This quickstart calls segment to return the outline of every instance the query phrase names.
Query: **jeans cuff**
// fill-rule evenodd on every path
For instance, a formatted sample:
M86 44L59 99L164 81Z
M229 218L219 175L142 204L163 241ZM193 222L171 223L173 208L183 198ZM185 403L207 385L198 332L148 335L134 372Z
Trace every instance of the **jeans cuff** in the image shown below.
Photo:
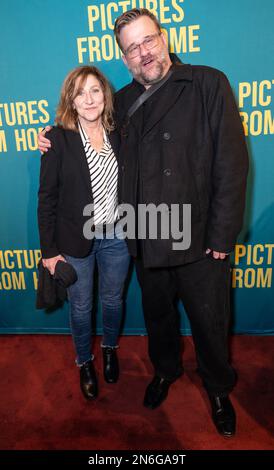
M101 344L101 348L108 348L115 349L119 348L119 345L112 346L103 344L102 342Z
M77 359L76 357L75 362L77 366L77 367L81 367L85 364L90 361L93 361L94 359L94 355L92 354L90 358L87 360L81 363L80 364Z

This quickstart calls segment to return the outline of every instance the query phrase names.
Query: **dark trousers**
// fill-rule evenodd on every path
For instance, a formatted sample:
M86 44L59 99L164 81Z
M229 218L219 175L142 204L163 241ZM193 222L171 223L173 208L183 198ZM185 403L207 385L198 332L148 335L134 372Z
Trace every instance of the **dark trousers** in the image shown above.
M231 391L235 383L235 373L228 361L228 344L227 340L229 324L230 308L230 269L229 256L224 260L216 260L210 257L205 257L195 263L169 268L145 268L141 259L135 259L136 272L142 291L142 301L149 343L149 356L155 370L155 374L170 380L173 380L181 374L183 369L181 359L181 338L179 326L179 316L176 307L176 297L181 298L190 322L195 347L199 373L209 394L225 395Z

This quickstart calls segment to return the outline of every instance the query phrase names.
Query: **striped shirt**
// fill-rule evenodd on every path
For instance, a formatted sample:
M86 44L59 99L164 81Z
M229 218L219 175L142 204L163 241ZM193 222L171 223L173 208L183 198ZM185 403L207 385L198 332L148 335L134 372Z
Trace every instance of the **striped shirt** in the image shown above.
M103 146L99 154L94 148L93 150L90 140L79 121L78 125L85 152L90 173L91 184L94 203L94 225L111 224L117 221L118 217L118 197L117 193L118 171L118 166L116 158L106 133L104 129Z

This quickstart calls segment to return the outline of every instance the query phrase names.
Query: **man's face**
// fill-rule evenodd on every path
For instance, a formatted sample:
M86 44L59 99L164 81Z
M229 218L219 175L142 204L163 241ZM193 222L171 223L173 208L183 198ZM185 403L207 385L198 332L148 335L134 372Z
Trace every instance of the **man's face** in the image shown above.
M147 87L161 80L166 74L171 64L168 51L166 40L163 34L159 32L154 22L148 16L143 16L123 27L120 33L120 41L124 54L122 57L124 62L136 80ZM153 46L151 49L149 43L152 41ZM132 58L132 49L134 50ZM146 45L148 39L148 45Z

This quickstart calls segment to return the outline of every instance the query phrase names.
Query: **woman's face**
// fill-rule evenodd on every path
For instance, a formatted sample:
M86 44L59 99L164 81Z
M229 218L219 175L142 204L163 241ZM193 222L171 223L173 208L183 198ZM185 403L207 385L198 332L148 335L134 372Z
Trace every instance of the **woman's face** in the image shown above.
M104 95L103 91L102 86L98 80L94 75L88 75L86 81L79 89L80 76L76 81L75 86L75 90L78 90L77 94L73 101L74 107L80 119L80 120L88 122L96 122L101 121L102 116L104 109Z

